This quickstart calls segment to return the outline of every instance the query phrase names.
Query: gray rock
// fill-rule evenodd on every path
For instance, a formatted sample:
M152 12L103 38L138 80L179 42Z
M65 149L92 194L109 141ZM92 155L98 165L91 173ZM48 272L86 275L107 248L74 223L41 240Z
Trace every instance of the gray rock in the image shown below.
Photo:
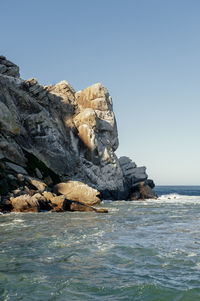
M139 182L144 181L148 178L148 175L146 173L146 167L137 167L136 164L129 158L124 156L119 158L119 162L122 170L126 185L128 188L129 191L134 185L135 184Z
M19 71L19 67L13 63L7 60L4 56L0 56L0 73L1 73L8 76L18 77L20 76Z
M4 65L0 64L0 73L4 73L7 69L8 68Z
M133 190L130 196L130 199L133 201L139 200L152 199L157 199L157 195L156 194L151 188L148 184L148 181L143 181L145 182L141 182L134 186Z
M26 175L28 174L26 170L22 167L18 165L14 164L10 162L6 162L6 166L17 173L21 174Z
M0 152L0 160L4 158L4 154L3 156Z
M38 168L35 169L36 176L40 179L42 179L42 174Z
M30 184L35 187L35 188L41 192L45 192L44 191L47 185L45 183L38 179L28 176L24 176L25 180Z

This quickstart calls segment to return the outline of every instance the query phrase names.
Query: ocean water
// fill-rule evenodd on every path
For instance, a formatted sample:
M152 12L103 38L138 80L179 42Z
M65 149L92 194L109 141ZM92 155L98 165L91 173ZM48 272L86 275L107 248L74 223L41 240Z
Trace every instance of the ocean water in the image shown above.
M105 201L102 207L109 209L109 214L83 213L35 213L0 215L0 301L31 300L51 301L86 300L112 300L179 301L191 301L200 300L200 187L184 187L160 186L155 188L160 198L155 200L128 202L115 202Z

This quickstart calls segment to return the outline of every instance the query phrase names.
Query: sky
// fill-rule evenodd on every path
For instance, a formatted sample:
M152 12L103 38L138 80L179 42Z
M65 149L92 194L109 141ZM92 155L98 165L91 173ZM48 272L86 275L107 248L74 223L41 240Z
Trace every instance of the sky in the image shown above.
M67 80L77 91L85 88L97 82L101 82L108 90L113 100L114 110L118 127L119 141L118 156L128 156L139 166L146 166L148 175L158 185L200 185L200 43L200 0L72 0L42 0L26 1L0 0L0 54L4 55L10 60L20 66L20 73L22 78L26 79L34 77L42 84L54 84L62 80Z

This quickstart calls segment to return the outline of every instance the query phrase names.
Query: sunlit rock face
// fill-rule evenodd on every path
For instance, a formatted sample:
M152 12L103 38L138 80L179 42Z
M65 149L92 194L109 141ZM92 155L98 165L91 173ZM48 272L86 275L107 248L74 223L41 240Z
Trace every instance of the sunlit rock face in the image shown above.
M89 185L101 192L102 198L122 199L127 197L129 193L128 189L130 177L126 173L125 168L121 166L115 152L118 146L118 137L116 121L114 116L112 100L107 90L102 84L98 83L76 93L68 82L63 81L55 85L43 86L38 83L36 79L22 80L19 76L19 68L4 57L0 55L0 159L5 158L10 161L26 168L27 170L40 169L40 164L44 164L55 176L55 178L64 182L70 180L77 180ZM131 179L141 175L145 170L133 169L134 174Z
M98 190L108 197L114 197L118 198L124 191L123 175L117 158L114 152L118 146L118 137L116 121L113 111L112 99L107 90L102 84L97 83L75 94L77 105L77 114L74 118L74 123L77 129L79 137L83 145L80 154L80 160L83 167L81 173L85 179L94 183Z

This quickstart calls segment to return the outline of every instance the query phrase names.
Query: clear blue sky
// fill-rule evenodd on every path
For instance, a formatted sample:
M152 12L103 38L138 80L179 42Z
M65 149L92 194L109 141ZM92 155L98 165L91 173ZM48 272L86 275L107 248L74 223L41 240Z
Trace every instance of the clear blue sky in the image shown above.
M137 164L147 166L147 173L155 180L156 184L181 184L200 185L200 8L200 0L131 0L87 0L27 1L0 0L0 53L20 65L22 78L36 77L42 84L55 83L65 79L69 81L76 90L82 89L96 82L102 82L108 89L112 97L118 126L120 145L116 155L129 155Z

